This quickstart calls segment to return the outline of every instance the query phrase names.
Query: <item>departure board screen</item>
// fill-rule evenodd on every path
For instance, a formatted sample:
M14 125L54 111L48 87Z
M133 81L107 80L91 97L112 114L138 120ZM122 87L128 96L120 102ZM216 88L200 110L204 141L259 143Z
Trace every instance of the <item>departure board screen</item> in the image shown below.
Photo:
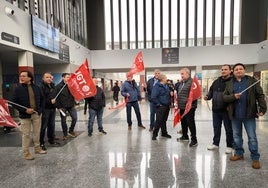
M37 17L32 15L32 33L33 45L35 45L36 46L52 52L59 53L59 31L55 28L50 25L41 19L40 19Z

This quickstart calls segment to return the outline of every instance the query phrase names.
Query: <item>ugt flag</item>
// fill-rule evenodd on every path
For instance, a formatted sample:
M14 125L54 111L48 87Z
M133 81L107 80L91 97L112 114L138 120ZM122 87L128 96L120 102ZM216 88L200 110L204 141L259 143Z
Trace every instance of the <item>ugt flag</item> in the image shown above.
M178 94L174 93L174 112L173 127L174 127L180 122L181 116L180 118L180 113L178 108L177 99L177 95Z
M193 78L189 94L186 105L185 110L182 116L180 117L183 118L190 110L192 105L192 101L196 100L201 97L201 87L195 75L194 78Z
M144 64L143 60L142 51L140 51L137 55L135 59L131 69L128 73L128 74L133 75L137 73L138 72L140 72L144 70Z
M92 79L90 75L90 72L87 59L86 59L84 63L73 73L68 81L68 87L71 93L77 101L78 101L84 98L95 96L97 91L96 88L95 84L94 84Z
M3 99L0 99L0 126L14 127L18 127L17 123L11 118L8 107L7 101Z

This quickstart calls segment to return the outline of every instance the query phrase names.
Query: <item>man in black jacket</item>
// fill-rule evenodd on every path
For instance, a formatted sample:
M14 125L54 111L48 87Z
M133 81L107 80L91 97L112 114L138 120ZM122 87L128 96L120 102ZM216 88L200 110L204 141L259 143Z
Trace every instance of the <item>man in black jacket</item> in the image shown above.
M12 106L19 111L19 116L21 124L22 138L22 148L25 160L33 160L34 158L32 154L30 153L29 149L31 141L31 129L33 132L33 137L34 149L36 154L46 154L46 151L42 150L40 146L39 140L41 123L41 115L44 105L44 101L42 92L38 86L33 83L34 78L33 75L30 71L26 70L21 72L19 76L20 84L15 89L11 99L12 102L18 104Z
M93 97L86 98L87 101L89 106L89 110L88 129L88 136L91 137L93 132L93 126L96 115L97 117L98 129L100 133L105 134L107 134L107 132L103 130L102 121L103 113L105 105L105 96L103 91L98 85L98 80L95 78L93 78L93 81L96 86L97 91L95 96Z
M42 116L40 136L40 145L44 151L45 150L46 150L44 139L46 131L47 128L47 135L49 144L54 146L58 146L59 144L57 141L56 143L54 139L55 131L55 119L56 109L54 103L55 105L55 99L52 98L52 93L55 88L55 86L53 82L52 81L52 77L51 73L47 72L43 74L42 83L41 81L40 87L44 95L45 102L45 106L43 111Z
M76 137L77 135L74 131L75 126L77 121L77 112L75 108L76 102L72 94L71 94L67 85L70 78L70 74L68 73L63 73L62 76L62 80L56 87L53 93L54 99L56 96L56 101L55 105L57 109L61 112L60 115L61 119L61 123L63 132L63 140L66 140L67 138L67 131L68 129L66 121L66 111L67 113L67 110L71 117L71 125L70 125L68 134L72 137Z
M221 76L213 82L210 88L208 93L204 98L204 100L211 100L212 98L212 105L213 125L214 135L213 140L213 144L207 147L208 150L214 150L219 148L220 139L221 135L221 131L222 121L225 129L226 137L227 148L225 153L228 154L232 153L233 142L234 142L233 138L233 134L231 122L228 116L227 109L227 107L228 103L223 102L223 93L225 89L226 85L226 82L230 80L232 71L231 70L231 66L226 64L222 66L221 72Z

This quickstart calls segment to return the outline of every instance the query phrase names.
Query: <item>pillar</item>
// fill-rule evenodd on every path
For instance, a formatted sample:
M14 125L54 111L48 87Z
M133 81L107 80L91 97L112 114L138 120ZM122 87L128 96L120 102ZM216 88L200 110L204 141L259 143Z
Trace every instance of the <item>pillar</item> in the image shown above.
M18 69L19 73L22 71L27 70L31 71L34 74L33 56L33 53L28 51L24 51L26 52L18 52Z

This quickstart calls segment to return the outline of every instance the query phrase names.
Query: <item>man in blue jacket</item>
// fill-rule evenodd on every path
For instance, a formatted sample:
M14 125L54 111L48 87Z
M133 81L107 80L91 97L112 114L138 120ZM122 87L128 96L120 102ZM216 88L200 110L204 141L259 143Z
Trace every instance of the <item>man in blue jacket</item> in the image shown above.
M138 127L145 129L145 128L142 123L139 105L138 102L139 101L141 100L141 97L139 89L136 82L133 79L133 75L128 73L127 76L127 80L123 83L121 91L121 95L127 98L126 110L127 116L128 130L131 130L132 126L131 111L131 107L133 107L135 112L138 123Z
M41 90L38 86L34 84L34 78L32 72L27 70L21 72L19 76L20 84L15 89L11 99L12 102L19 105L13 105L19 112L19 116L21 124L22 138L22 148L25 160L33 160L34 158L32 154L30 153L29 149L31 141L31 129L33 132L33 137L34 149L36 154L46 154L46 151L42 150L40 146L39 140L40 136L41 118L41 114L44 107L44 100L43 95Z
M167 133L166 122L168 118L170 107L171 95L175 94L172 91L171 93L167 84L167 79L166 75L161 74L158 76L158 80L159 80L154 86L152 92L151 99L155 107L156 115L155 127L154 127L152 140L156 140L156 138L158 135L159 130L161 127L162 135L162 136L167 138L171 138L171 136Z

